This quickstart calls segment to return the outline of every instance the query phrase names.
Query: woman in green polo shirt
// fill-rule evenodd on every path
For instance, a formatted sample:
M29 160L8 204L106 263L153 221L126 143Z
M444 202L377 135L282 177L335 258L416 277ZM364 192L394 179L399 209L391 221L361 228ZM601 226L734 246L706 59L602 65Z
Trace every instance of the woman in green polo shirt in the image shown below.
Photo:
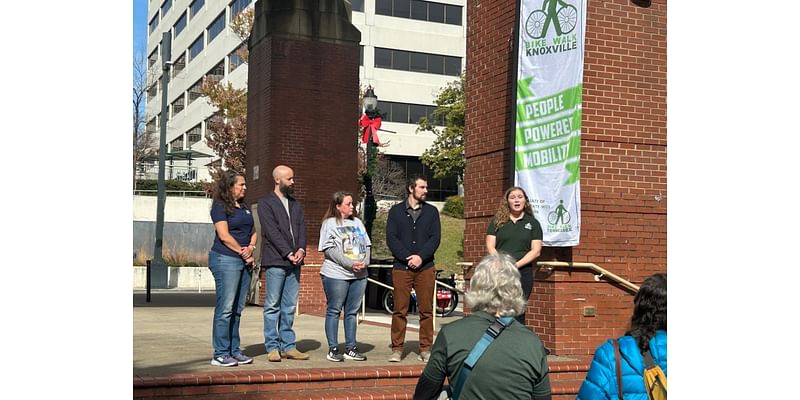
M524 298L527 303L533 287L533 263L541 253L543 234L541 226L534 216L525 191L520 187L515 186L506 190L500 205L487 230L486 245L488 254L493 254L499 251L508 254L516 261L515 265L519 269ZM525 321L525 312L515 318L524 325Z

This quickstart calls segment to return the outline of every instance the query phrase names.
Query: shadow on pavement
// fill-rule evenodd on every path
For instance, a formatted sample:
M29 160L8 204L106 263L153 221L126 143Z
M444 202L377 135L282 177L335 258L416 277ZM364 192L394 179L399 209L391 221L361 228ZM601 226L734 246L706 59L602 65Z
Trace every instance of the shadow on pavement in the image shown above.
M150 303L146 301L146 292L137 292L133 293L133 307L215 307L215 292L213 291L199 293L195 292L179 292L151 291Z

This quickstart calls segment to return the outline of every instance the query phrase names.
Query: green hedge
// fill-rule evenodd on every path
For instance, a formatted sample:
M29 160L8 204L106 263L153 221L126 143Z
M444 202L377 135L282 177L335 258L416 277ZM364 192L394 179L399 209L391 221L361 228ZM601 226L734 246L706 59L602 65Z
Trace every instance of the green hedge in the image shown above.
M170 191L206 191L201 182L189 182L174 180L165 180L165 190ZM157 185L157 180L136 180L136 190L149 191L154 191L143 193L145 195L156 195ZM206 194L197 194L202 195Z
M464 217L464 200L462 196L451 196L446 198L446 201L444 205L442 210L442 214L456 218L463 219Z

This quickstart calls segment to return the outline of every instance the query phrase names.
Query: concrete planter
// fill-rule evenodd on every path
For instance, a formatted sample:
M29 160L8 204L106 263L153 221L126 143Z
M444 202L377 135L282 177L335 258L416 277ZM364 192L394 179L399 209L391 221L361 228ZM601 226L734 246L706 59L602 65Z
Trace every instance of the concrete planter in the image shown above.
M167 276L168 288L204 291L215 290L215 282L210 270L206 267L167 267ZM146 289L146 267L142 266L133 266L133 289Z

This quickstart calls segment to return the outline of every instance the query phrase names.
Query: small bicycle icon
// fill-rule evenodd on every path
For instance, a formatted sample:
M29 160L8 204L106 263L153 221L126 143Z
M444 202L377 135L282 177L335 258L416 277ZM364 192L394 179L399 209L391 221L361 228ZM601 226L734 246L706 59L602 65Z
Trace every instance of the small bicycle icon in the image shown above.
M578 13L576 7L559 0L545 0L542 5L542 9L533 11L527 19L525 25L526 32L532 39L539 39L545 36L552 20L558 35L566 34L572 32L577 24ZM557 5L561 5L560 9Z
M560 200L560 204L556 208L556 209L548 214L548 221L550 225L556 225L560 219L561 224L568 224L571 219L570 214L564 206L563 204L563 200Z

